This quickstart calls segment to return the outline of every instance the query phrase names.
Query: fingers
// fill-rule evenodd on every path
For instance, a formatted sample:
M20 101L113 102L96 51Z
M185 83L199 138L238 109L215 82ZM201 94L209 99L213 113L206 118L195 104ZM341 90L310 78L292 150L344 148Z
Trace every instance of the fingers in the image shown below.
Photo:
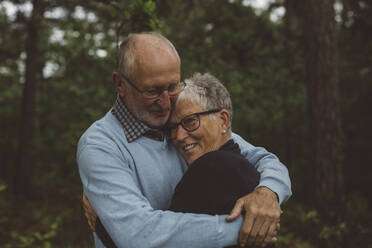
M85 194L86 193L83 193L82 200L84 210L84 214L88 222L89 229L93 232L95 231L95 225L97 217L97 216L90 204L88 199Z
M88 201L86 196L84 192L83 191L82 198L83 203L84 202Z
M259 212L256 215L256 217L254 225L248 239L248 245L253 246L262 246L265 242L264 241L268 235L271 236L273 235L273 232L269 233L270 227L273 226L275 231L276 223L276 221L266 215L261 211L257 211Z
M85 209L89 206L90 208L90 204L89 201L84 192L83 191L82 197L82 201L84 209Z
M252 227L248 225L246 230L242 228L243 232L240 238L240 244L245 244L243 240L246 239L246 243L250 246L261 246L263 247L272 242L273 238L276 237L278 231L280 227L279 221L280 219L280 211L271 211L267 212L262 209L257 210L257 208L251 208L251 211L247 212L247 217L249 214L249 218L254 220Z
M252 228L255 223L255 216L250 213L247 213L244 220L243 224L240 231L239 238L239 243L241 247L245 247L248 241L249 244L249 239L252 229Z
M86 215L87 213L90 214L94 214L94 212L87 197L86 196L84 192L82 198L83 207Z
M280 223L278 222L275 224L271 225L267 234L261 245L261 247L265 247L270 244L275 244L273 243L277 242L277 238L278 232L280 228Z
M264 223L264 221L262 217L260 217L256 216L255 221L250 234L248 238L248 245L251 246L255 246L253 245L258 244L257 240L258 238L258 234L260 230Z
M88 224L90 231L94 232L95 230L95 220L94 220L86 213L85 215L87 219L88 223Z
M97 217L96 216L91 214L86 211L85 210L85 215L87 219L89 228L93 233L95 230L95 225Z
M266 187L261 187L256 189L251 193L239 199L239 204L237 203L230 215L231 218L236 216L237 212L241 213L244 210L246 214L239 236L239 243L242 247L248 244L250 246L262 246L273 242L276 238L277 232L276 228L282 212L275 193Z
M229 222L231 222L237 219L241 214L244 209L244 200L239 199L236 203L234 207L230 213L230 215L226 217L226 221Z
M277 236L280 225L278 222L272 222L267 231L267 233L265 237L262 241L261 246L264 247L268 245L269 243L273 243L276 242L276 236Z
M257 235L256 236L256 240L255 238L254 244L258 246L260 245L262 246L266 246L266 245L264 241L267 236L268 236L270 227L271 227L272 223L271 224L270 219L264 218L264 222L259 230Z

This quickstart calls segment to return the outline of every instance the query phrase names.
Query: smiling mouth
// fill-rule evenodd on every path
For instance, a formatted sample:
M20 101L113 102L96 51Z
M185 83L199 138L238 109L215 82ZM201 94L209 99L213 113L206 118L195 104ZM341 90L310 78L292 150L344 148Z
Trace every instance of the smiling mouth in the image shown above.
M191 143L193 144L188 144L183 147L183 150L186 151L187 151L195 147L196 145L196 143Z

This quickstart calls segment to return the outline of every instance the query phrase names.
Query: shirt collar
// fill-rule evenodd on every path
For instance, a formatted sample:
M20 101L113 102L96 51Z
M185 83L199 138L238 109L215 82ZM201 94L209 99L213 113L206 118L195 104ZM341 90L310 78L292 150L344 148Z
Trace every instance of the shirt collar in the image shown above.
M129 143L145 135L150 138L158 140L163 140L163 133L157 129L150 128L145 124L137 120L128 110L119 95L118 95L114 105L111 112L119 121L123 127L126 138Z

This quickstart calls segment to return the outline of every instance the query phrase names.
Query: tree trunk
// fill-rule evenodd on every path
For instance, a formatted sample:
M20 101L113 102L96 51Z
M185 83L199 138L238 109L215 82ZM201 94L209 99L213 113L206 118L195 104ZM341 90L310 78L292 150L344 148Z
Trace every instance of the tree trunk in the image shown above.
M22 97L22 105L20 123L20 131L18 139L18 155L14 171L14 191L17 196L21 195L28 196L31 191L32 165L32 157L33 129L35 102L38 81L42 78L42 71L43 65L40 46L41 35L44 7L42 0L33 0L33 6L32 15L28 23L27 30L26 50L25 73L25 79Z
M313 191L315 195L315 201L320 214L329 225L334 225L339 223L342 217L344 204L343 153L343 132L341 126L341 121L339 93L339 81L337 45L336 38L336 26L334 14L333 0L308 0L303 2L306 4L304 11L304 29L306 48L306 67L308 90L308 99L310 126L310 131L312 138L313 165L315 173Z

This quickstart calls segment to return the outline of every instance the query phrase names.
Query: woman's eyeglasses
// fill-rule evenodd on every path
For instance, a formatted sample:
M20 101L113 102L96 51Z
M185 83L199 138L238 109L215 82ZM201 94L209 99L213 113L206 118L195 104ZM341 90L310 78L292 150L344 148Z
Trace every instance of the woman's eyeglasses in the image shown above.
M200 116L219 112L222 109L212 109L214 110L210 110L202 112L195 113L185 116L180 122L176 123L169 123L166 127L166 132L168 136L172 139L175 139L177 135L178 126L181 125L183 129L189 132L192 132L196 130L200 127Z

